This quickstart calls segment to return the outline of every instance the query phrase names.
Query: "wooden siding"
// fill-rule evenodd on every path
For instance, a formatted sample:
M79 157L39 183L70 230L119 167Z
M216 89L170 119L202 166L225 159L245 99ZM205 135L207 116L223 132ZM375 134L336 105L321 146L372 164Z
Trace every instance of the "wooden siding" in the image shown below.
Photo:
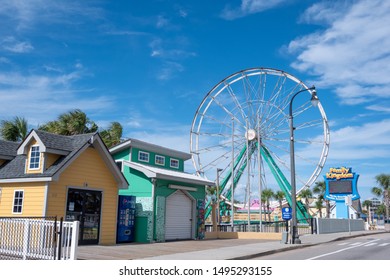
M45 153L45 169L47 169L55 162L60 158L60 155L55 154Z
M0 200L0 217L9 217L13 216L22 217L40 217L44 215L43 212L44 212L45 190L46 182L38 182L36 183L20 183L0 184L0 186L2 189ZM22 213L18 214L13 214L13 207L14 191L16 190L20 190L24 191Z
M107 245L116 243L116 227L118 192L117 183L110 171L96 150L92 148L88 148L61 174L58 182L52 182L49 188L47 216L65 216L67 193L69 187L102 191L102 206L100 232L100 244Z

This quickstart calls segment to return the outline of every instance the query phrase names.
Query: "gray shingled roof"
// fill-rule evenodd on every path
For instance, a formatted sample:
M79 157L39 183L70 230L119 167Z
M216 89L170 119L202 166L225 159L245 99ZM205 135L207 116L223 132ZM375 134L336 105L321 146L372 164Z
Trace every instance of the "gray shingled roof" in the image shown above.
M76 149L81 145L85 144L94 134L94 133L69 136L67 136L54 134L42 131L35 130L38 136L46 147L47 148L59 150L68 151L70 152Z
M85 145L94 134L88 134L69 136L63 136L35 130L38 136L45 146L52 149L68 151L69 153L64 156L60 156L58 160L51 166L41 174L25 174L26 155L18 155L12 160L0 168L0 179L29 178L34 178L51 177L55 175L57 171L58 171Z
M15 157L17 153L17 149L20 143L16 142L7 141L3 140L0 140L0 159L4 157Z

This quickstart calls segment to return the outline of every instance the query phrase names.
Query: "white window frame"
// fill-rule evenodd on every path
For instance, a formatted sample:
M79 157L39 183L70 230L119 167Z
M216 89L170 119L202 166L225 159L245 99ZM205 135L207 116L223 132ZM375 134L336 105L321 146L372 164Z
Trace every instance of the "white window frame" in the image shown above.
M149 162L150 156L150 154L146 152L142 151L139 151L138 154L138 160L142 162ZM141 159L141 154L144 154L146 156L147 154L147 160L143 159Z
M12 207L12 213L15 214L22 214L23 210L24 198L24 190L14 190L14 193ZM16 197L17 192L18 193L22 193L22 197ZM15 211L15 207L20 207L20 211ZM16 202L16 198L18 201L17 205Z
M165 166L165 157L160 155L155 155L155 164L158 165ZM163 160L161 161L163 162L159 162L158 159L158 158Z
M179 169L180 164L179 160L175 159L170 159L170 167L173 168ZM171 163L176 162L177 162L177 166L176 166Z
M41 165L41 153L39 147L39 145L33 145L32 147L31 145L30 151L30 155L28 165L28 169L31 170L39 170ZM32 157L33 149L34 148L38 148L38 167L31 167L32 161L33 157L34 159L37 157L36 156ZM36 152L35 150L34 152Z

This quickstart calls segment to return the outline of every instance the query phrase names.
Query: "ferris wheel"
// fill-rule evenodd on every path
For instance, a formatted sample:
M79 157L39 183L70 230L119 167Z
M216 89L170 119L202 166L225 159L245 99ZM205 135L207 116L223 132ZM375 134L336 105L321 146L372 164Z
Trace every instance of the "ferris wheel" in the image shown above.
M237 72L227 77L213 87L206 95L197 109L192 124L190 134L190 149L194 166L198 174L210 179L215 179L220 176L221 183L220 196L227 199L232 195L231 191L245 194L245 199L251 196L255 198L262 188L282 189L288 197L289 190L290 162L290 146L289 107L293 97L297 92L302 91L294 100L292 115L294 119L295 164L297 193L313 184L320 174L327 158L330 140L328 123L326 115L321 103L316 106L312 105L310 101L314 91L297 78L281 70L266 68L252 68Z

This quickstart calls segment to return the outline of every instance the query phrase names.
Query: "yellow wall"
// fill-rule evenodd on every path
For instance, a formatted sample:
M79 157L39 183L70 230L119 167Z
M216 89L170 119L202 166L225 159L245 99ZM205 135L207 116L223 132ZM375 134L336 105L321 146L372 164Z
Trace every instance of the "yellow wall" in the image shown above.
M0 217L9 217L13 216L22 217L20 216L29 217L40 217L44 215L44 207L43 203L45 195L45 182L38 182L36 183L20 183L0 184L0 188L2 188L0 200ZM17 190L24 190L23 208L21 214L13 214L13 209L14 191Z
M60 155L45 153L45 169L47 169L52 165L53 165L54 162L59 159Z
M116 240L116 230L117 204L118 194L117 183L102 159L96 150L92 148L88 148L83 154L76 159L60 176L59 181L50 183L48 199L48 207L47 216L54 216L65 217L67 192L69 187L102 191L102 207L100 231L100 244L115 244ZM84 187L85 183L89 186Z
M2 159L1 159L0 160L0 166L6 161Z

